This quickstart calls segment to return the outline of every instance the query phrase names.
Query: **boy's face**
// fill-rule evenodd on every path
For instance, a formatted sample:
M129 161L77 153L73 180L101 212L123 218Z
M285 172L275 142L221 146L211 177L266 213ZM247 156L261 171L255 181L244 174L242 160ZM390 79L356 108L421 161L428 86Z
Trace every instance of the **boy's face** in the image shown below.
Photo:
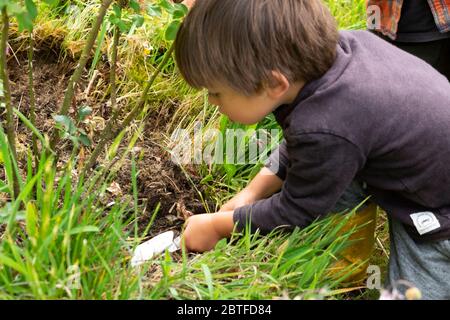
M228 117L232 121L247 125L254 124L260 121L275 110L279 106L276 101L275 101L268 96L265 90L257 94L250 96L246 96L232 89L225 86L217 86L213 88L208 88L209 98L210 104L218 106L220 112Z
M262 120L268 115L281 105L293 102L304 84L300 83L290 84L284 76L274 73L274 77L279 84L272 87L262 89L260 92L250 96L246 96L232 89L227 86L221 85L207 88L209 93L209 103L219 106L219 111L229 117L232 121L247 125L255 124Z

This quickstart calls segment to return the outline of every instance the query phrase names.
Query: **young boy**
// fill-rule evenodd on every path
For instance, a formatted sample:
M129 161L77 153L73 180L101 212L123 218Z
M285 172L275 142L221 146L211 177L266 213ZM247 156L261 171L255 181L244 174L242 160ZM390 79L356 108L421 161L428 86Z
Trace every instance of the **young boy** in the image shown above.
M399 48L416 56L427 62L444 75L450 80L450 0L436 0L432 1L422 0L402 0L398 1L384 0L367 0L369 20L376 22L373 26L369 26L371 30ZM191 8L196 0L186 0L182 3ZM380 21L372 20L374 12L378 9L381 15L376 18Z
M252 229L266 233L278 227L304 227L331 212L343 201L348 206L356 206L368 196L388 212L391 222L391 252L389 274L391 284L401 279L414 283L428 299L450 299L450 143L450 85L447 79L426 63L365 31L339 33L334 19L320 0L290 0L276 1L254 0L202 0L196 2L180 29L176 41L176 58L180 71L191 86L209 89L210 101L232 120L245 124L256 123L273 112L283 129L285 139L266 166L244 190L222 208L221 212L195 216L188 220L183 234L184 244L188 250L202 252L212 249L219 240L230 236L235 226L240 230L250 221Z

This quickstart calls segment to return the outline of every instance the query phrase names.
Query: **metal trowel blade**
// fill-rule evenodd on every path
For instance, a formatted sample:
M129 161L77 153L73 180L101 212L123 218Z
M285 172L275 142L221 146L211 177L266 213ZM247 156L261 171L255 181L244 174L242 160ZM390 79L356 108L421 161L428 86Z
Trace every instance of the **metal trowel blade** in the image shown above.
M174 235L175 235L173 231L168 231L157 236L145 242L140 245L135 249L134 254L131 260L131 264L133 267L138 266L150 260L154 257L164 252L165 252L166 248L169 252L174 252L180 249L180 245L181 239L178 237L174 239Z

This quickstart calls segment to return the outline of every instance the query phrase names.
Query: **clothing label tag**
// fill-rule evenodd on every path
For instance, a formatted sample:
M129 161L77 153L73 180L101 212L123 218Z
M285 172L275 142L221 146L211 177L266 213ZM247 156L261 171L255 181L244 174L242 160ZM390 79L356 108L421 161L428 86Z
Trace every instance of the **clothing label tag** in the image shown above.
M441 227L441 226L436 216L431 212L420 212L422 213L418 213L412 214L410 215L417 230L420 235L422 235L428 233Z

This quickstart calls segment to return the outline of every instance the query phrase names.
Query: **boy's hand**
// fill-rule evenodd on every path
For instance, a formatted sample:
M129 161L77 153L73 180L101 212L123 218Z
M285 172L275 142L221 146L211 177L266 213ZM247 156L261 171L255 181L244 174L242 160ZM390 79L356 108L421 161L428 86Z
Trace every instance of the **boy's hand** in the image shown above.
M235 209L255 202L256 201L269 197L273 194L281 189L283 181L279 178L267 168L263 168L260 173L256 176L248 186L232 199L222 206L219 213L211 214L206 214L193 216L186 221L185 230L182 236L182 240L185 246L188 251L202 252L212 250L215 246L222 238L226 238L230 236L234 227L233 215Z
M211 214L202 214L190 217L187 221L185 230L182 236L182 242L185 246L188 251L201 252L208 251L214 248L216 244L221 238L221 237L215 229L213 225L212 216Z
M205 252L214 249L215 245L223 238L226 238L230 236L234 228L233 215L233 211L226 212L222 212L213 214L207 214L195 215L187 220L185 230L182 236L182 242L188 251L199 252Z

